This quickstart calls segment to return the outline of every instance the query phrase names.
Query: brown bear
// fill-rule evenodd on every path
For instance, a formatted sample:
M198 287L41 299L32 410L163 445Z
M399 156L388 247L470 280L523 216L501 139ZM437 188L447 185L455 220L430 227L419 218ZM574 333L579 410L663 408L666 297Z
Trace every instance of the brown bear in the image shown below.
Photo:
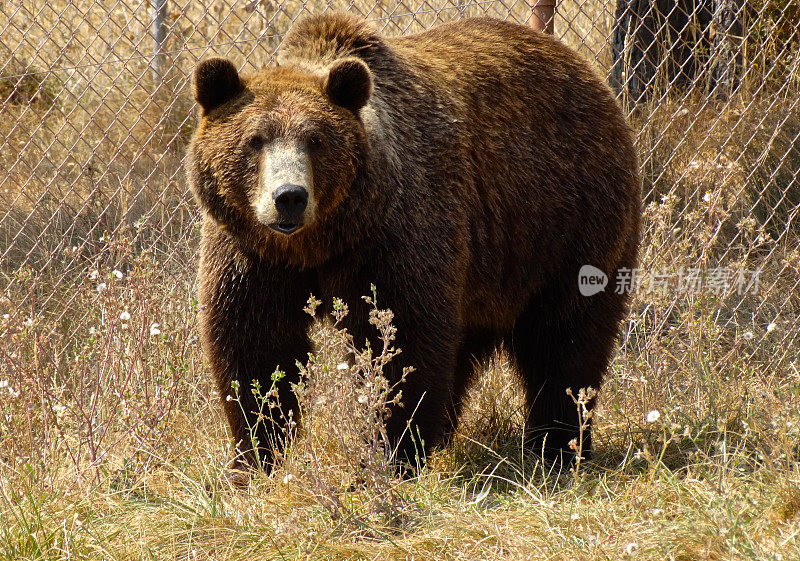
M311 319L302 309L311 292L326 303L338 296L351 305L346 327L362 344L376 337L361 297L375 284L382 306L393 310L400 354L384 372L391 382L399 380L404 366L415 368L402 385L403 405L392 410L386 429L401 462L414 461L451 434L476 367L501 346L510 354L524 383L529 413L526 428L531 449L557 457L579 433L577 408L565 390L601 386L626 309L627 295L613 286L618 269L634 267L639 240L640 184L632 134L611 92L582 58L559 41L520 25L489 18L464 19L407 37L384 37L365 21L343 14L325 14L300 21L286 36L276 65L243 77L227 59L200 62L193 79L200 117L188 158L188 180L205 215L199 270L200 325L203 345L221 396L240 396L223 404L243 464L270 466L285 442L286 420L299 407L290 387L312 347L307 334ZM611 280L606 290L584 297L579 290L579 271L585 264L601 269ZM264 394L273 386L282 407L260 417L252 389L255 382ZM286 374L276 382L271 376L278 368ZM583 450L592 444L587 429Z

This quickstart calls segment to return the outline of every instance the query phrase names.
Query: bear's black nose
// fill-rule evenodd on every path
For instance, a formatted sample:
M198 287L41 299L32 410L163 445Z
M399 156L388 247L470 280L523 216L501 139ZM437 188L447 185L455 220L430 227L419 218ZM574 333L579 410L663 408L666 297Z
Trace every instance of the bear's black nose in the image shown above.
M307 205L309 195L307 190L301 186L293 184L284 184L277 188L273 193L273 199L277 210L280 214L283 220L293 220L301 216Z

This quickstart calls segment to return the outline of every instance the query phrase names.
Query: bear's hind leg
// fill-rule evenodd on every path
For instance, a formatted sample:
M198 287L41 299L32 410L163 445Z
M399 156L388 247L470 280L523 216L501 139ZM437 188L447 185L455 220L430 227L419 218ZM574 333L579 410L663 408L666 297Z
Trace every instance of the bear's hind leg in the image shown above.
M509 347L525 385L528 414L526 426L526 443L537 454L543 454L547 461L571 460L579 449L584 459L589 457L592 448L591 419L583 418L572 396L566 394L569 388L576 399L583 388L599 389L615 347L619 323L625 311L625 297L611 293L600 293L572 308L572 314L558 315L557 309L546 307L547 298L539 297L533 299L515 325ZM590 411L594 405L594 398L586 404Z

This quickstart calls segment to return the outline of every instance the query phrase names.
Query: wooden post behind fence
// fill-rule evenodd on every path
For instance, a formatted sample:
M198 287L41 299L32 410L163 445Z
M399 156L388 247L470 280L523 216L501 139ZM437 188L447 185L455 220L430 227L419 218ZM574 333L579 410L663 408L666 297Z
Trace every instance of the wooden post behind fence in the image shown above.
M531 13L530 24L535 30L550 34L554 34L554 15L557 0L530 0L531 4Z

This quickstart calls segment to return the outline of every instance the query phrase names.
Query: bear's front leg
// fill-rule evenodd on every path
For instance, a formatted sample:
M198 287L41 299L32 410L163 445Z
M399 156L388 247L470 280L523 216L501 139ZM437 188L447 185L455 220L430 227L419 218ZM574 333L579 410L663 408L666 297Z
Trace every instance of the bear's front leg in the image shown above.
M399 257L377 261L381 266L359 271L359 278L344 272L332 290L351 306L342 324L354 338L354 344L361 349L368 343L375 354L380 354L383 345L376 327L368 322L370 306L361 299L373 283L377 290L378 309L391 309L396 336L391 345L402 351L384 366L383 373L389 384L401 393L400 404L391 406L386 424L387 443L401 471L424 464L426 456L432 448L442 443L452 422L455 376L460 337L455 292L443 286L444 274L426 275L420 270L417 277L402 273L410 270ZM404 368L412 369L403 380Z
M282 452L292 427L289 420L298 421L298 403L290 385L298 381L299 374L296 362L306 360L311 347L307 332L311 319L302 309L313 289L307 273L268 264L259 259L240 254L224 236L206 229L200 268L199 290L201 339L203 348L220 394L235 446L234 469L259 468L270 471L278 453Z
M399 313L395 311L395 325L397 329L397 346L402 352L388 365L384 374L390 382L397 382L402 378L404 367L412 367L411 371L397 387L401 393L401 405L392 408L391 413L386 423L386 429L390 444L400 465L415 468L424 464L427 454L435 447L442 443L453 421L449 416L453 410L455 369L456 365L459 332L455 322L451 322L441 310L403 310L398 307Z

